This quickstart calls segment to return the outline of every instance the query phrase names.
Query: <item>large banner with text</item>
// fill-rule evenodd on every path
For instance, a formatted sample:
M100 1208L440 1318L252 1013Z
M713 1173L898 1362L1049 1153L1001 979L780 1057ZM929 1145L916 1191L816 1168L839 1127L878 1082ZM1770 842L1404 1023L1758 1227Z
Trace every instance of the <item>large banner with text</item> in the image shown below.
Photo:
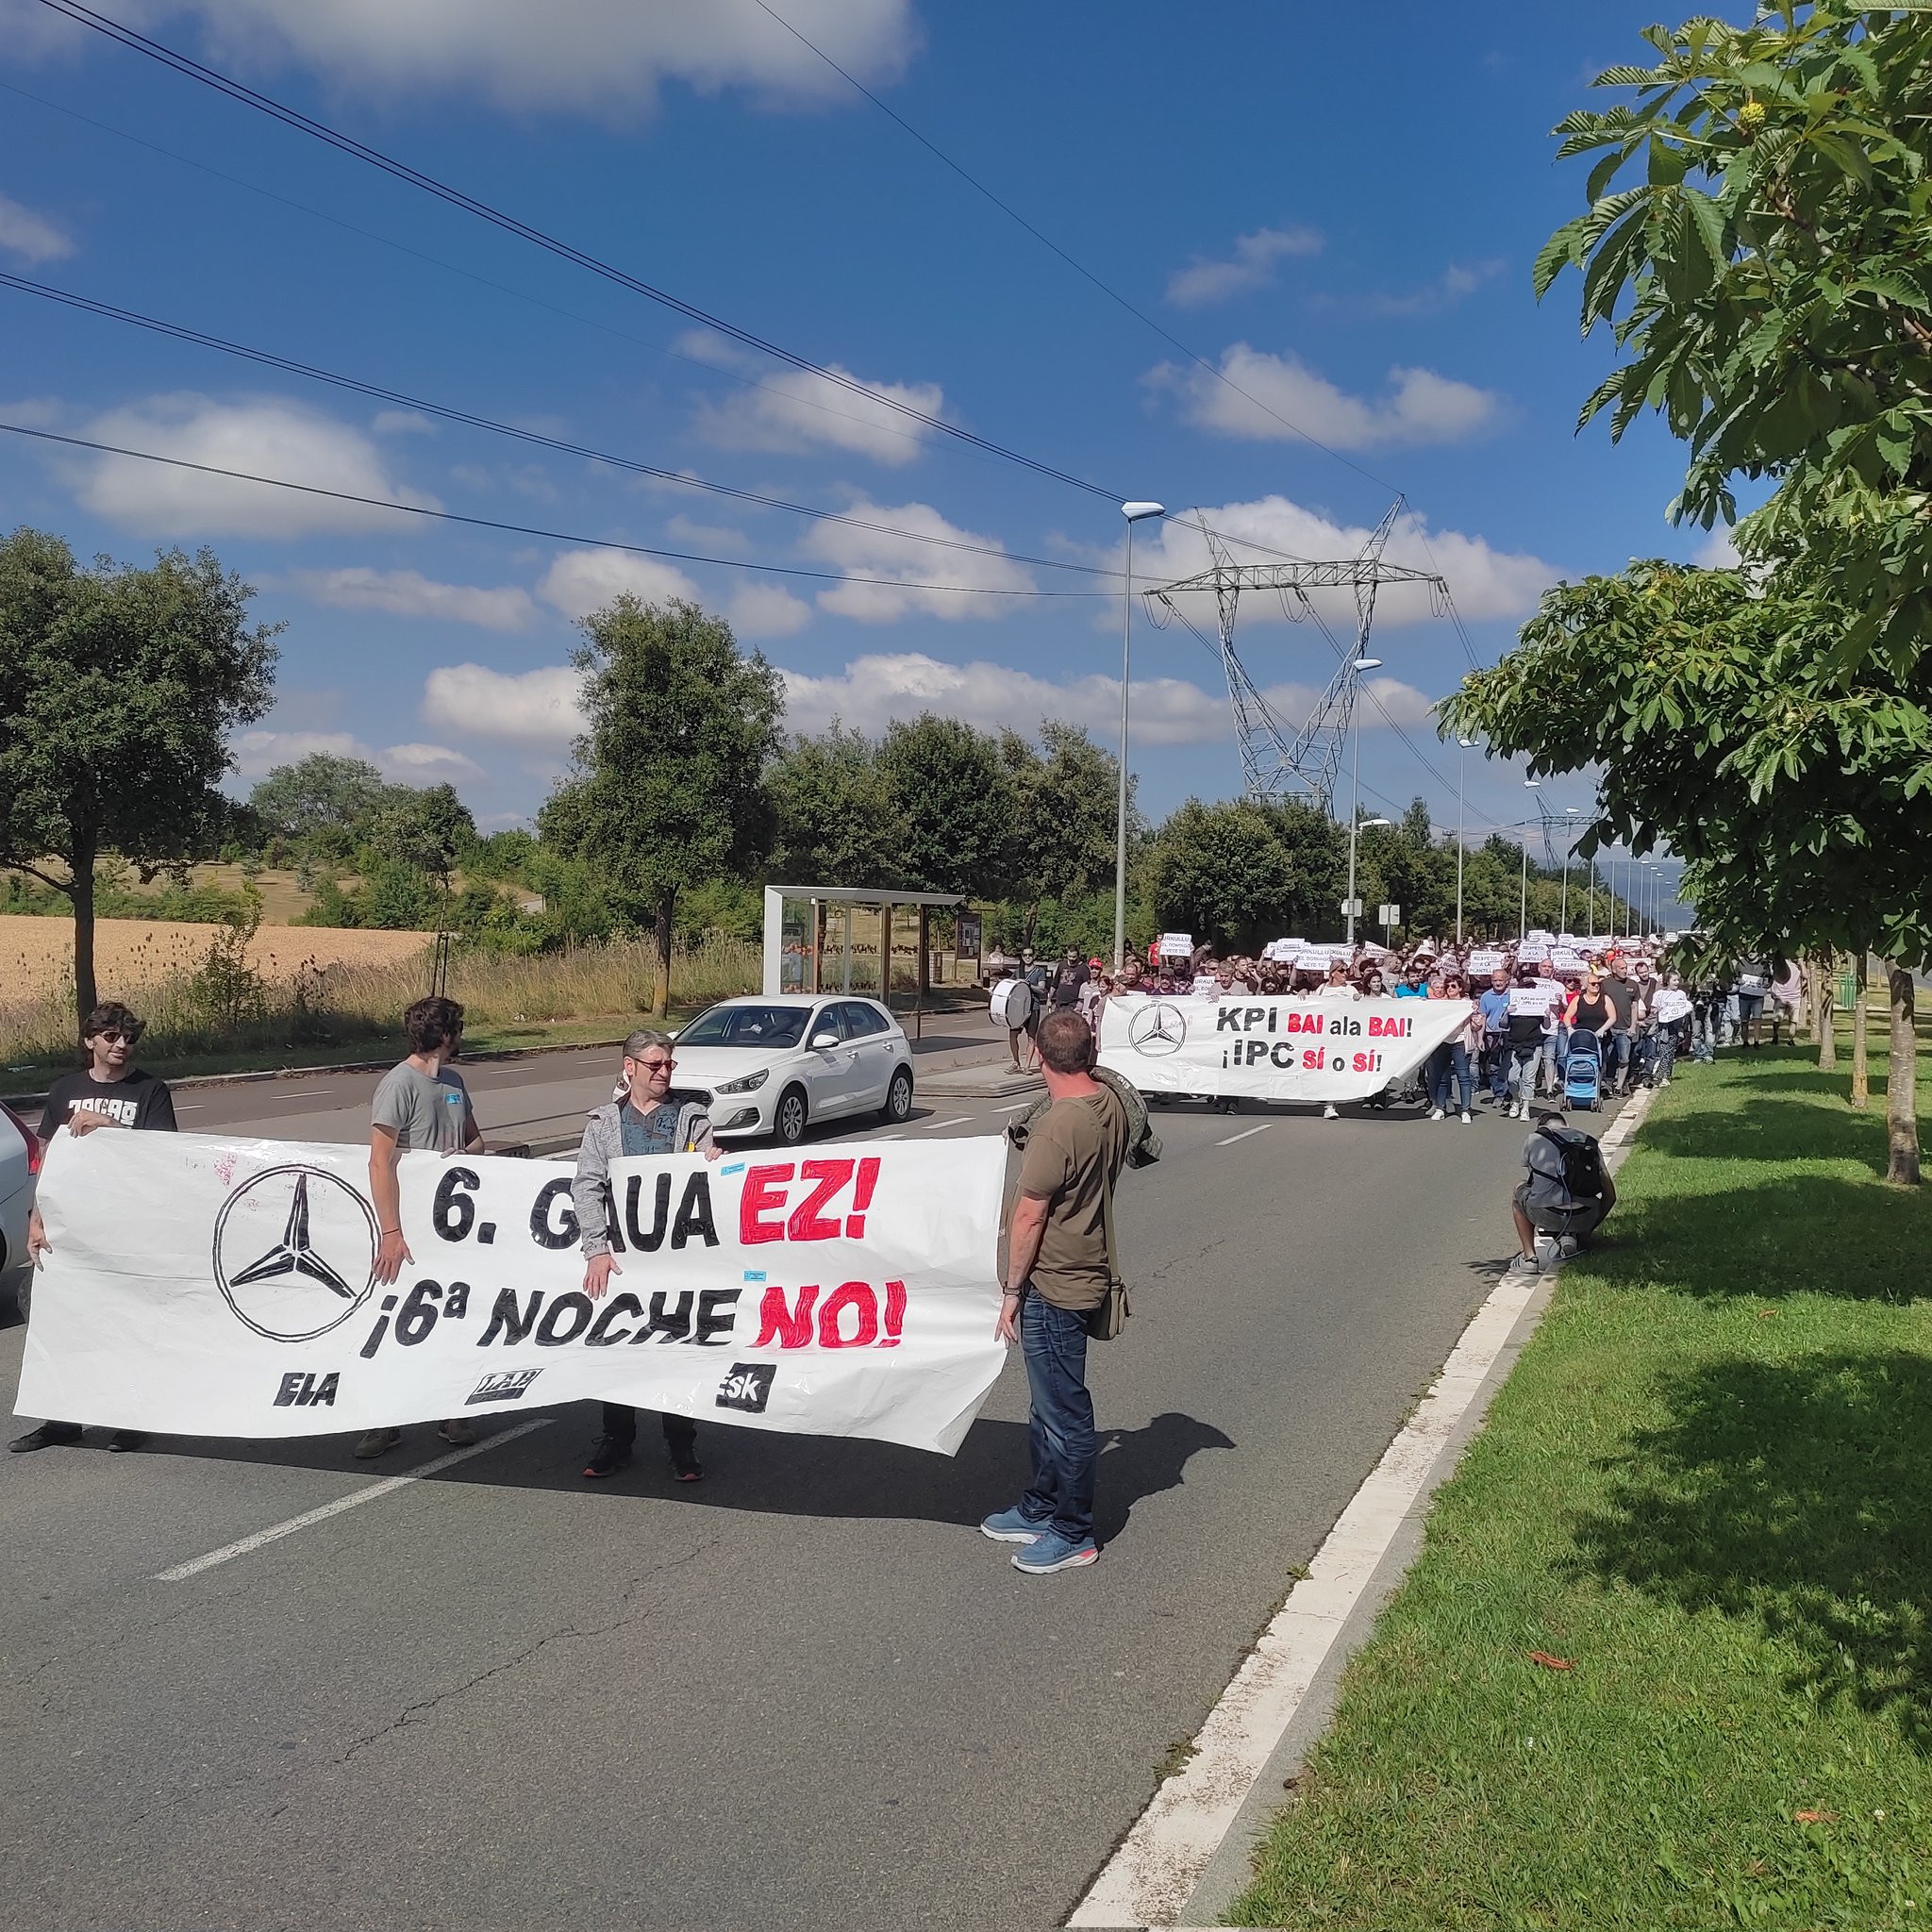
M50 1251L37 1278L18 1398L21 1414L175 1434L256 1438L301 1436L603 1399L755 1428L881 1440L949 1454L957 1449L1002 1365L996 1252L1006 1142L994 1136L934 1144L820 1145L795 1152L624 1158L611 1164L610 1228L616 1270L596 1300L588 1294L569 1165L505 1158L406 1154L400 1162L401 1224L411 1258L391 1285L372 1278L378 1232L359 1148L103 1130L52 1143L39 1188Z
M1403 1081L1469 1024L1470 1002L1408 999L1344 1000L1243 995L1211 999L1116 995L1108 1000L1102 1018L1100 1063L1145 1092L1248 1097L1275 1101L1336 1102L1373 1097L1392 1082Z

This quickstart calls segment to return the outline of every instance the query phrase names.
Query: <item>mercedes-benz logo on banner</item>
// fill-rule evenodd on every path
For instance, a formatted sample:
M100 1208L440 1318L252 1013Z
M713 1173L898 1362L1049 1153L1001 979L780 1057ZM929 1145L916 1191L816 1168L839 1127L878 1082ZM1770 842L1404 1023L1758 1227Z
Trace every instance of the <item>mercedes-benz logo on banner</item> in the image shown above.
M1163 1002L1154 1002L1134 1015L1129 1024L1129 1044L1142 1056L1158 1057L1175 1053L1186 1039L1187 1018L1175 1006Z
M376 1219L368 1202L336 1174L292 1163L265 1170L236 1187L219 1212L213 1237L213 1270L218 1286L234 1313L247 1327L269 1339L291 1342L309 1341L346 1322L370 1295L378 1234Z

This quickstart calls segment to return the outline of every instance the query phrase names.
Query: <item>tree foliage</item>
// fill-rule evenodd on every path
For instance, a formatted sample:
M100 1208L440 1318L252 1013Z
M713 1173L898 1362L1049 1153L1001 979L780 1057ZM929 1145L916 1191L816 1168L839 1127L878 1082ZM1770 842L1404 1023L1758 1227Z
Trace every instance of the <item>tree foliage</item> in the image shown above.
M1734 478L1771 478L1774 492L1740 527L1740 547L1757 559L1798 562L1841 614L1829 657L1840 671L1876 655L1904 671L1932 643L1932 545L1926 540L1932 434L1932 8L1780 0L1745 28L1703 16L1674 30L1646 28L1656 63L1607 69L1595 85L1636 90L1634 103L1573 114L1558 125L1561 157L1594 153L1587 211L1552 236L1535 265L1539 295L1568 267L1582 272L1582 326L1610 325L1624 358L1583 408L1583 422L1607 408L1615 437L1643 409L1658 409L1690 451L1680 512L1705 524L1735 515Z
M161 553L150 569L119 565L105 558L84 570L58 538L23 527L0 541L0 860L67 894L74 907L76 1007L82 1017L96 1004L93 932L96 865L108 853L146 869L200 856L217 847L229 808L216 787L229 768L228 733L263 714L272 695L275 629L246 622L252 590L204 549L192 559L178 550Z
M1013 852L1014 796L997 740L964 722L926 712L909 723L896 721L887 728L877 757L894 808L905 824L903 872L908 884L921 891L999 896L1008 882Z
M871 740L836 723L824 733L792 739L774 760L767 776L775 816L774 870L784 881L872 887L902 884L908 827Z

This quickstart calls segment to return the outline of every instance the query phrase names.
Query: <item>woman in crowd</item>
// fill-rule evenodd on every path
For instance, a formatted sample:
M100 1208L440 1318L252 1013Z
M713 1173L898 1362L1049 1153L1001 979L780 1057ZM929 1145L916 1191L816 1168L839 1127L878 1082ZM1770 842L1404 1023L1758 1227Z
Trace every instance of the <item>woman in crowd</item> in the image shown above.
M1480 1052L1483 1034L1481 1011L1473 1005L1468 1019L1456 1035L1435 1050L1428 1066L1432 1121L1443 1119L1449 1108L1453 1086L1459 1092L1461 1124L1471 1124L1474 1089L1474 1057ZM1441 998L1460 1001L1468 997L1467 983L1459 971L1450 970L1442 977Z

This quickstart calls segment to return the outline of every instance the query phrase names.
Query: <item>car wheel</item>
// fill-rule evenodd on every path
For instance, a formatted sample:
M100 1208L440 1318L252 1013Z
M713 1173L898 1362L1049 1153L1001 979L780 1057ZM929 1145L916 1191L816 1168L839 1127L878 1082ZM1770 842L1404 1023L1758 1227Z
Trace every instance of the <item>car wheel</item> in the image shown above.
M774 1135L777 1143L786 1146L797 1145L804 1139L808 1119L808 1106L805 1092L795 1086L787 1089L778 1101L774 1119Z
M901 1067L894 1072L890 1086L886 1105L882 1111L883 1120L892 1124L902 1124L909 1118L912 1106L913 1079L910 1068Z

